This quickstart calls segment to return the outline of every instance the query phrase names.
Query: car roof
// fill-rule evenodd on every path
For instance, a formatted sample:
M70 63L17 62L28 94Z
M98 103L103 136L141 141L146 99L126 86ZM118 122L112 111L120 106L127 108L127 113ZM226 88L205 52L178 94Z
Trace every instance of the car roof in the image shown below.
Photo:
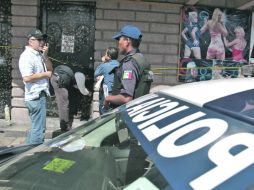
M254 164L253 154L254 122L254 78L236 78L232 79L222 79L184 84L163 89L157 93L148 95L135 100L126 106L125 120L129 129L152 160L156 166L173 189L180 190L203 189L246 189L254 186L253 179ZM251 100L253 107L245 114L244 106L247 100Z
M196 82L183 84L175 86L160 90L160 92L166 93L166 94L179 99L193 104L201 107L208 102L233 94L252 89L254 89L254 78L230 78L228 79L222 79Z

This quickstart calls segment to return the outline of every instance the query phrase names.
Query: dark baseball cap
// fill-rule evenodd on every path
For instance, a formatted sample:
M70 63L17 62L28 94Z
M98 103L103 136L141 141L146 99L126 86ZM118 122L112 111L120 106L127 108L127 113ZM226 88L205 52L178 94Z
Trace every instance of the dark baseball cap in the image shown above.
M113 35L113 39L119 40L120 37L123 36L129 37L133 39L140 40L141 40L142 36L142 34L140 30L140 29L135 26L131 25L127 25L123 27L119 33L117 33L114 37Z
M47 38L47 34L43 34L39 29L35 28L31 30L27 36L28 39L32 37L35 37L37 39L43 39Z

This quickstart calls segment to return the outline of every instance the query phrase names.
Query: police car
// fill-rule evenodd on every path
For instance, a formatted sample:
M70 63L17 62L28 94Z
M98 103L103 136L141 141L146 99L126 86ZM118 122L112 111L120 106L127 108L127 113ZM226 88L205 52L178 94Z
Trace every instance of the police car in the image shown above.
M29 150L1 164L0 169L0 189L34 189L38 190L43 189L56 189L121 190L156 190L160 189L189 190L193 189L198 190L249 190L254 188L254 78L235 78L206 81L179 85L139 98L79 127L72 130L44 144Z

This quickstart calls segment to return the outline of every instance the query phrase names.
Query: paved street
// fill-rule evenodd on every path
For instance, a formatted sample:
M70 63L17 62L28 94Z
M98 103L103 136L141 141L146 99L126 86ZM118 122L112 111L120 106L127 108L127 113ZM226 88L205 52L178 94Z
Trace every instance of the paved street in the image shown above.
M28 130L30 126L30 124L18 124L10 122L10 123L5 121L4 119L0 119L0 146L9 146L22 144L25 142L25 138ZM45 137L46 141L47 140L52 138L52 133L60 129L59 124L59 119L57 118L47 118L47 127ZM74 119L73 125L73 129L74 128L86 122L87 121L79 121L79 119Z

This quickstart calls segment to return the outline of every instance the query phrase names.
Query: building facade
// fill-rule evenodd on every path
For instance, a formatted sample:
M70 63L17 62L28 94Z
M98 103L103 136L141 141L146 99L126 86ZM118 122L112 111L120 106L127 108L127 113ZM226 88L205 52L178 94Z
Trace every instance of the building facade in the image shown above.
M99 63L107 47L111 46L116 47L118 43L111 37L126 24L133 24L139 27L143 34L143 40L140 48L148 60L151 64L155 74L154 79L154 85L174 85L178 83L177 78L177 69L161 70L159 68L177 68L178 62L179 48L180 40L179 36L180 30L180 15L181 5L166 3L155 3L136 1L114 0L110 0L84 1L80 0L77 5L77 1L67 5L69 6L76 7L80 5L87 6L94 11L89 12L94 15L94 29L88 38L93 41L88 48L92 55L90 56L86 66L93 70ZM12 68L11 75L12 80L11 85L11 117L13 122L29 122L28 112L24 104L24 91L22 79L18 67L18 59L26 43L26 35L32 28L37 27L45 31L50 32L54 35L56 31L49 30L45 24L50 18L54 18L55 15L45 15L45 9L53 4L57 7L62 6L66 1L36 0L12 0L11 3L11 53L11 64ZM60 59L56 56L51 56L58 61L62 62L66 58ZM65 18L60 18L58 23L62 22L68 24ZM97 109L96 101L92 109ZM53 48L52 43L49 48ZM62 11L57 9L54 11ZM67 55L66 59L70 58Z

